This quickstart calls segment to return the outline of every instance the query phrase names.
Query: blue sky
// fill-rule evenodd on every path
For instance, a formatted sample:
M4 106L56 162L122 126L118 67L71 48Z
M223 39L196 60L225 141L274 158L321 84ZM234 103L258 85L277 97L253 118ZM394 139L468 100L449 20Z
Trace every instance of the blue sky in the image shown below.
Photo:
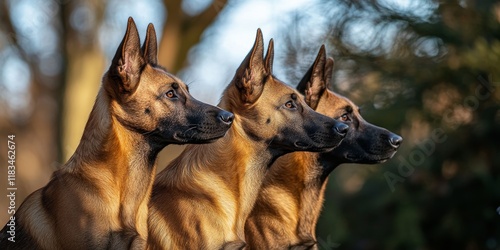
M270 38L275 39L275 75L286 82L291 79L285 73L283 62L285 57L284 44L281 29L289 29L290 21L294 13L300 13L307 18L301 19L300 29L307 29L307 34L314 37L318 44L309 45L319 47L326 38L321 37L323 27L319 27L321 18L309 10L316 8L318 0L240 0L238 1L229 1L228 5L202 37L201 43L193 48L188 55L190 66L179 72L179 76L191 86L193 97L216 105L223 90L232 78L236 69L252 46L257 28L262 28L266 45ZM47 75L56 74L60 68L61 59L56 56L57 35L50 23L52 17L56 15L59 7L56 1L32 0L10 0L12 17L31 17L29 18L14 18L13 23L19 31L19 42L28 53L35 54L44 62L39 65L41 71ZM128 15L134 17L142 37L144 37L147 24L151 22L157 27L162 27L167 13L161 0L136 1L132 0L109 0L106 12L106 21L100 28L98 41L110 60L123 36ZM0 56L1 81L10 106L19 111L28 106L27 89L29 78L29 71L27 65L17 58L12 50L3 50ZM383 0L387 5L400 11L409 12L421 17L431 15L432 6L414 5L421 1L399 0ZM70 18L73 27L83 33L94 19L92 11L86 8L83 1ZM370 37L376 35L369 31L370 21L358 23L353 29L353 43L370 45ZM211 0L185 0L182 5L186 12L195 14L210 4ZM58 0L67 3L73 0ZM313 55L305 61L312 61ZM297 83L287 82L293 86ZM387 32L389 38L392 32Z

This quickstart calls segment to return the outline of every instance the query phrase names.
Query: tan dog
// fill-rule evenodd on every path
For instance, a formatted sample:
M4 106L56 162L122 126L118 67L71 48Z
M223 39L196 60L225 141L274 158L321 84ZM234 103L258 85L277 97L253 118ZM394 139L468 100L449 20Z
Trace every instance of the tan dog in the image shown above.
M300 92L305 93L305 100L312 108L321 113L344 122L350 127L346 137L338 147L329 152L322 153L300 152L292 153L279 158L272 166L266 177L254 207L246 223L245 232L248 249L317 249L315 228L323 203L323 198L328 176L333 169L342 163L358 163L373 164L383 162L392 157L402 141L401 137L386 130L368 123L362 118L356 105L346 98L327 90L332 75L333 59L326 59L324 46L322 46L314 63L297 87Z
M263 59L263 38L259 28L254 46L237 70L233 79L224 92L219 106L235 114L234 124L225 137L209 145L191 145L163 171L158 174L154 185L150 208L148 246L153 249L238 249L244 247L244 224L257 196L258 191L267 169L277 157L292 151L303 150L316 151L333 148L338 145L345 134L347 126L317 113L308 107L304 101L299 98L299 93L276 78L272 75L273 55L273 40L270 41L266 57Z
M233 115L216 107L199 102L189 95L186 84L157 65L157 44L153 24L149 24L144 45L141 50L138 32L133 19L129 18L126 34L118 49L109 69L103 78L103 82L79 145L71 159L59 170L54 173L50 182L44 187L31 194L20 207L15 216L15 243L8 239L10 227L6 226L1 233L0 249L145 249L147 230L148 204L156 166L156 158L159 151L168 144L199 143L206 143L224 136L231 124Z

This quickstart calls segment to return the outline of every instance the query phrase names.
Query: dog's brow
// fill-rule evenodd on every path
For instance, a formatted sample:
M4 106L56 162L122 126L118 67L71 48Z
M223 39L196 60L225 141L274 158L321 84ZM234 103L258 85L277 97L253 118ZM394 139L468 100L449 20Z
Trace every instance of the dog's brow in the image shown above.
M294 93L292 93L291 96L292 99L295 100L297 99L297 95Z
M168 72L166 68L160 65L151 63L149 64L154 68L156 68L162 70L166 72Z
M349 113L353 112L353 110L352 106L348 105L345 107L345 110Z
M179 84L176 82L174 82L171 84L172 88L177 89L179 88Z

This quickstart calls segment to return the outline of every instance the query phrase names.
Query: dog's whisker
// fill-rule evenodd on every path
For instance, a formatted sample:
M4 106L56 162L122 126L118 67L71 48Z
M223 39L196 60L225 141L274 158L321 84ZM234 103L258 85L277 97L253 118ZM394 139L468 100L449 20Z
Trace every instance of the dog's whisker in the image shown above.
M192 130L197 128L197 126L193 126L189 128L183 132L184 134Z
M158 130L156 128L155 130L149 131L142 133L142 135L150 135L154 133L154 132Z

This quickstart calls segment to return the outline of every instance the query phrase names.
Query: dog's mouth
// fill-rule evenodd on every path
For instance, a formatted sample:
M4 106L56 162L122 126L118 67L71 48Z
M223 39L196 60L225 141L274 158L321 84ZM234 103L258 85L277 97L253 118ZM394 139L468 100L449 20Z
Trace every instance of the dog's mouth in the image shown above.
M294 147L301 149L307 149L309 148L313 146L311 145L310 144L299 141L295 141L297 142L294 142Z
M180 143L188 143L192 144L205 143L210 143L214 141L223 137L226 133L226 131L224 130L208 132L209 131L201 131L197 129L193 129L186 132L180 133L175 133L173 136L174 140Z
M183 134L176 133L173 135L173 139L178 142L182 143L186 143L189 142L188 138L184 136L186 135Z
M297 141L295 142L294 143L294 147L299 150L303 151L320 152L326 152L331 150L335 148L338 144L333 145L329 145L321 143L312 143L314 144L304 142L302 141Z

